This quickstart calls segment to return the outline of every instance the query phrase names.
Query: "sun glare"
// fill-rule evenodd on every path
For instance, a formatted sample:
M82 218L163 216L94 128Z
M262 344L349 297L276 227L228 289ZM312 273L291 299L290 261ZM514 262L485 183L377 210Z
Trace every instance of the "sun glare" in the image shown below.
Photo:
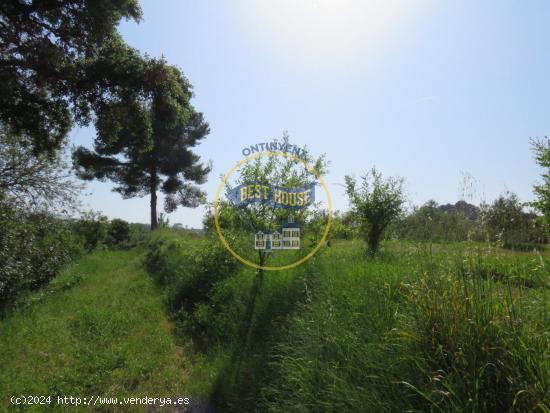
M398 28L403 18L411 15L413 2L405 0L266 0L244 0L258 31L264 35L278 47L282 47L284 51L302 59L325 60L349 60L369 48L383 42L390 33Z

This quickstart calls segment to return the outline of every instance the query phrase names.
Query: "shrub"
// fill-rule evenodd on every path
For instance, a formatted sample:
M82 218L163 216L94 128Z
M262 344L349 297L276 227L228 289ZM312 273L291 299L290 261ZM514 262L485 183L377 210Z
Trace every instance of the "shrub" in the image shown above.
M393 233L402 239L412 240L426 242L426 241L437 242L448 241L452 242L461 241L483 241L483 237L481 225L478 219L479 209L473 205L460 201L455 204L439 205L434 201L430 200L420 207L416 208L398 222L393 229Z
M72 228L75 234L82 239L85 248L89 251L95 249L98 245L106 240L107 228L107 218L96 212L91 211L86 213L78 220L72 223Z
M112 246L120 244L124 242L128 242L130 238L130 228L129 224L125 221L121 219L113 219L110 223L107 230L107 243Z
M135 246L147 240L147 236L151 232L149 224L131 223L129 225L129 246Z
M5 203L0 203L0 226L2 230L0 234L0 307L4 307L22 291L37 288L53 278L64 264L81 252L82 248L80 241L70 230L67 223L43 213L39 214L24 213Z

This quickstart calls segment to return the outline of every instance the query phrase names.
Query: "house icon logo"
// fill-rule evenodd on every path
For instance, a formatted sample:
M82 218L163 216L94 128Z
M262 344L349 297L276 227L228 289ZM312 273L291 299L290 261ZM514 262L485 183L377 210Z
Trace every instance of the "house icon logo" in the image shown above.
M281 227L281 231L280 232L276 230L272 232L268 232L258 231L255 235L255 250L262 250L266 252L270 252L273 250L300 249L300 227L298 223L295 222L291 216Z

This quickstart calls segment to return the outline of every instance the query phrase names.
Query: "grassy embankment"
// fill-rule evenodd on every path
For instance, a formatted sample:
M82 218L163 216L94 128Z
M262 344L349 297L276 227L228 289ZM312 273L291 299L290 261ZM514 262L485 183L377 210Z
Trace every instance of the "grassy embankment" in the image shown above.
M136 251L99 251L80 259L64 271L47 286L26 298L22 304L0 321L0 411L18 411L8 403L11 395L92 396L118 397L129 396L182 396L188 373L188 364L175 344L160 295L142 266L142 252ZM20 407L21 411L81 411L77 408L55 406ZM141 411L137 405L128 410L123 407L104 406L91 409L95 411Z

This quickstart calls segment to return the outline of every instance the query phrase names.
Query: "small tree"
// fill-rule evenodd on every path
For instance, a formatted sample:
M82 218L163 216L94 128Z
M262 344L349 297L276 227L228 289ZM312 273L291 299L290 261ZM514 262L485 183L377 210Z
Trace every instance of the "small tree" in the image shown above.
M302 187L309 184L317 178L312 173L304 168L301 162L295 159L270 156L265 158L258 158L242 165L236 173L237 177L234 183L236 185L251 185L256 184L271 185L283 188L291 188ZM267 231L272 231L278 228L282 222L292 216L297 223L304 224L312 213L306 208L290 210L278 208L266 203L253 203L237 208L229 207L220 202L220 211L219 220L238 230L253 231L255 234L258 230ZM326 174L327 168L327 162L324 155L315 159L308 151L303 149L301 157L320 176ZM265 265L269 254L259 249L257 263L260 267ZM283 145L288 145L289 139L288 132L284 132L281 140L274 139L274 142L279 142ZM226 190L228 195L232 189L228 183ZM263 270L258 272L262 277Z
M129 240L130 229L129 224L125 221L121 219L113 219L110 223L107 232L107 240L110 245L116 245Z
M535 154L535 158L537 162L544 170L542 176L543 180L542 184L534 186L534 191L538 199L532 205L539 210L544 216L550 229L550 139L546 137L542 139L531 140L532 147Z
M346 189L353 211L356 215L361 227L361 231L367 242L368 246L368 254L373 256L378 252L380 241L388 225L400 215L403 209L404 200L403 187L403 178L391 178L384 179L381 174L374 167L370 172L361 177L361 185L359 188L355 179L350 176L345 176Z
M90 211L83 213L79 220L73 222L71 226L74 233L81 238L85 248L90 251L96 248L97 246L105 241L107 233L107 218L98 212Z
M253 185L258 184L288 189L306 186L316 180L316 175L321 176L327 173L327 162L324 155L315 159L304 148L300 158L314 170L314 174L305 168L299 160L288 157L271 156L259 157L243 164L236 172L234 182L226 184L226 195L228 200L223 201L218 204L218 221L224 225L224 231L229 233L234 238L234 242L240 239L247 239L246 234L255 233L259 230L270 232L277 229L283 222L291 217L302 226L312 214L307 208L295 209L290 210L278 208L267 202L251 203L235 206L231 200L231 190L240 185ZM249 259L255 261L261 267L257 270L239 333L242 340L239 347L245 349L249 343L254 312L258 295L262 289L265 271L263 267L267 264L269 252L259 249L253 251ZM213 227L212 216L209 212L203 222L205 229L209 230ZM288 135L285 131L281 140L273 141L284 146L288 145L289 139ZM253 258L257 252L257 259Z

